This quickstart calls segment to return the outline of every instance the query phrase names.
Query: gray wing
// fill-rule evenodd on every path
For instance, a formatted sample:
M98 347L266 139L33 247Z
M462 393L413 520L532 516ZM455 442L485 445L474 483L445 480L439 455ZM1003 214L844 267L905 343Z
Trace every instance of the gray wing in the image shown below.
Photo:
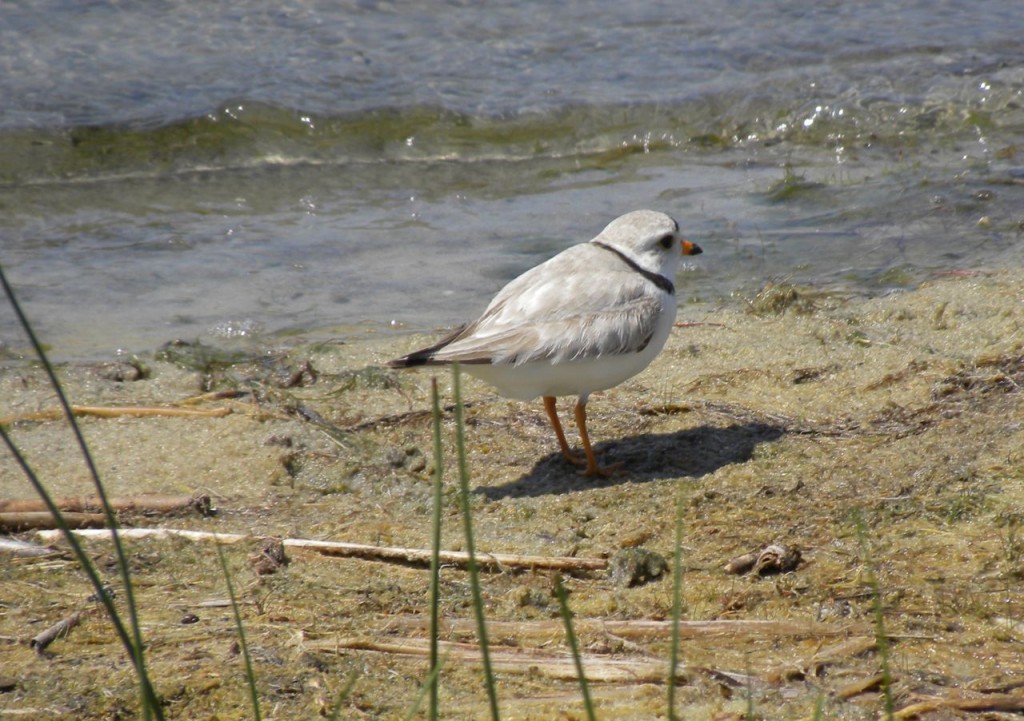
M498 294L478 320L432 347L424 363L446 363L457 361L465 363L520 364L543 360L554 363L639 352L649 343L666 302L672 298L605 251L587 243L573 247L515 279Z

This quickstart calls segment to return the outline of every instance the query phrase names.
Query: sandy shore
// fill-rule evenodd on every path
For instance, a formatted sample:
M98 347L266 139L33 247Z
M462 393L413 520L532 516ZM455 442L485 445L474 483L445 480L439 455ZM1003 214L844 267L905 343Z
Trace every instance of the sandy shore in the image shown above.
M667 348L644 374L590 401L591 432L604 462L624 462L625 475L594 481L580 478L561 460L540 406L502 400L483 384L465 379L467 437L478 549L514 554L607 558L634 546L672 557L677 503L683 502L684 619L803 623L805 634L725 630L683 641L684 681L678 692L685 718L733 718L752 705L764 718L807 718L822 698L829 718L875 718L883 703L876 677L883 661L874 644L870 574L878 574L898 709L930 698L940 705L977 697L1018 699L1024 619L1024 492L1022 488L1024 271L1001 271L938 278L918 290L875 299L845 299L778 287L735 307L685 304ZM380 363L423 342L424 337L398 343L373 340L290 348L225 365L205 357L188 367L147 357L143 375L111 364L61 367L60 376L73 403L91 406L227 409L223 416L81 417L81 426L110 495L209 493L219 511L214 517L127 515L124 524L428 548L431 487L430 373L384 371ZM400 718L412 704L424 675L424 659L384 650L346 650L338 639L421 640L427 577L422 567L294 553L293 563L272 575L258 575L246 559L256 545L242 543L229 551L246 618L269 718L310 718L330 703L352 671L359 676L340 718ZM0 556L2 672L15 686L0 696L0 710L36 709L41 717L105 718L136 703L130 667L98 612L42 658L20 642L78 607L90 591L71 560L11 560ZM178 539L132 541L133 563L154 674L173 718L233 718L249 714L240 661L229 652L235 635L229 609L202 605L226 594L211 547ZM595 670L611 660L666 661L668 637L603 630L608 622L666 619L672 604L668 577L631 588L594 571L566 578L584 647ZM550 572L506 570L483 577L489 619L503 623L496 645L565 658L564 636L536 625L559 617ZM54 495L90 494L92 483L65 423L21 419L10 424L10 435ZM499 677L504 718L550 718L554 709L581 710L577 685L554 674L506 670ZM24 419L56 406L53 391L37 368L14 365L0 371L0 418ZM596 683L595 695L607 718L649 718L664 710L664 678ZM442 678L446 719L486 716L486 700L474 661L453 657ZM722 569L728 560L774 541L800 549L802 561L794 572L768 577L735 576ZM444 616L453 621L471 618L465 574L454 567L443 574ZM0 454L0 499L33 497L32 490L9 454ZM444 548L463 547L454 490L446 494ZM452 459L454 426L447 412L443 429L446 458ZM442 393L450 401L450 376L441 375ZM453 626L448 639L472 640ZM102 564L106 546L91 544Z

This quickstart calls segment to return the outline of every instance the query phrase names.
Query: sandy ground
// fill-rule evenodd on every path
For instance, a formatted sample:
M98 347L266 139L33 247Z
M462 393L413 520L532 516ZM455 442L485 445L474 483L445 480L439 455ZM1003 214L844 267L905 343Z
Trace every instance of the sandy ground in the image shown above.
M687 304L665 351L644 374L590 400L590 428L603 461L625 463L622 476L582 479L559 456L539 403L509 402L469 377L463 383L476 541L479 551L618 560L626 549L645 549L671 560L681 506L684 634L676 704L686 719L810 718L819 703L826 718L874 719L885 707L882 666L890 667L894 708L935 718L994 717L1024 707L1024 491L1021 484L1024 431L1023 272L998 271L940 278L915 291L871 300L837 298L778 286L733 307ZM81 426L110 496L206 493L214 499L215 516L125 514L125 527L164 527L429 549L432 457L429 373L385 371L380 364L428 339L384 342L373 339L292 348L228 362L183 348L164 360L144 358L144 377L122 363L59 368L72 403L94 406L168 406L231 410L221 417L81 417ZM355 677L338 718L402 718L413 705L426 675L426 659L408 650L425 639L428 574L423 566L287 551L292 563L268 574L253 561L259 540L225 547L253 655L264 718L291 719L329 715L339 691ZM667 574L636 586L602 572L501 569L482 575L503 719L584 718L554 592L556 575L564 576L600 718L664 718L669 637L662 622L672 614L672 580ZM0 718L135 718L138 696L130 667L76 564L65 555L38 559L0 556ZM224 576L211 543L149 538L128 543L149 662L169 718L252 718ZM41 370L12 362L0 372L0 412L14 441L55 496L91 494L92 483L65 422L29 419L57 402ZM442 571L443 638L454 643L440 679L443 718L487 718L487 701L475 655L468 575L452 565ZM464 548L453 459L455 427L449 410L443 423L445 477L443 549ZM728 573L726 562L775 542L800 550L796 570L770 575ZM83 608L84 622L38 655L25 642L53 622ZM0 499L32 498L32 489L7 451L0 455ZM115 590L120 584L107 542L86 545ZM879 651L873 608L880 601L889 652ZM451 376L440 375L442 396L450 404ZM235 396L190 400L219 389Z

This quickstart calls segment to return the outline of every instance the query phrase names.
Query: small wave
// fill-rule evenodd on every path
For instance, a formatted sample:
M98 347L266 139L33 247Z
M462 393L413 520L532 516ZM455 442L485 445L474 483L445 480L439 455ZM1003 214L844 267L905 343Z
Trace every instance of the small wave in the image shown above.
M912 98L883 82L827 91L813 88L776 86L758 93L733 88L671 103L572 106L492 116L478 115L427 106L378 108L342 115L317 115L296 109L243 100L231 101L204 115L155 126L146 124L0 130L0 184L64 183L139 178L279 166L412 162L517 162L571 157L595 166L632 154L655 154L669 150L718 151L737 146L786 143L814 147L920 143L966 134L1016 132L1024 122L1024 71L1017 69L992 82L964 76Z

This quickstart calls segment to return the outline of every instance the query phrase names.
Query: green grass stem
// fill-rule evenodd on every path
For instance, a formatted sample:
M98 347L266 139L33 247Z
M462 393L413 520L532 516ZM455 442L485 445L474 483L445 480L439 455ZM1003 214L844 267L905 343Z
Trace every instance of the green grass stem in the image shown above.
M261 721L261 712L258 692L256 686L256 678L245 634L244 626L231 579L230 572L221 545L218 541L215 545L223 573L239 637L239 642L243 656L248 687L255 721Z
M453 391L455 406L456 436L456 448L460 491L459 498L463 519L473 608L476 619L485 682L492 721L500 720L495 680L490 660L489 645L478 567L475 556L475 547L473 535L469 481L465 446L463 408L461 399L460 372L459 363L454 363L453 368Z
M824 717L824 706L826 698L824 694L820 693L819 694L816 699L812 717L812 721L821 721Z
M566 634L576 669L586 714L588 721L596 721L596 716L583 666L578 640L572 624L572 613L568 604L568 595L559 577L556 581L556 594L559 601L561 615L566 629Z
M861 560L866 572L868 585L871 591L876 640L881 666L885 718L891 721L895 713L895 705L892 690L892 678L890 666L890 647L885 628L883 601L868 541L868 531L866 523L859 510L853 514L861 555Z
M440 553L443 491L442 481L443 477L441 426L441 409L437 378L431 381L432 399L434 472L433 477L433 502L431 528L431 549L429 607L430 618L429 635L430 639L429 658L429 719L435 721L439 718L438 699L439 668L438 659L440 572L439 551Z
M115 512L110 504L93 458L62 387L51 364L0 265L0 284L45 371L84 458L105 515L106 524L110 528L119 572L122 582L131 630L130 635L89 557L73 535L52 498L4 428L0 425L0 435L44 503L71 548L108 615L122 644L131 657L140 685L140 699L144 719L163 719L163 711L147 672L142 636L127 557L117 531L118 525Z
M424 684L421 688L412 706L404 717L404 721L412 721L422 704L424 698L436 686L440 671L444 659L440 659L436 667L432 667Z
M681 493L677 503L676 512L673 562L672 620L670 658L667 683L668 687L667 694L668 718L672 721L677 721L675 698L676 694L676 679L679 660L680 642L680 625L682 610L682 548L684 499Z
M336 699L329 721L337 721L340 715L343 703L351 693L360 675L356 671L352 671L349 675L344 686L339 693Z

